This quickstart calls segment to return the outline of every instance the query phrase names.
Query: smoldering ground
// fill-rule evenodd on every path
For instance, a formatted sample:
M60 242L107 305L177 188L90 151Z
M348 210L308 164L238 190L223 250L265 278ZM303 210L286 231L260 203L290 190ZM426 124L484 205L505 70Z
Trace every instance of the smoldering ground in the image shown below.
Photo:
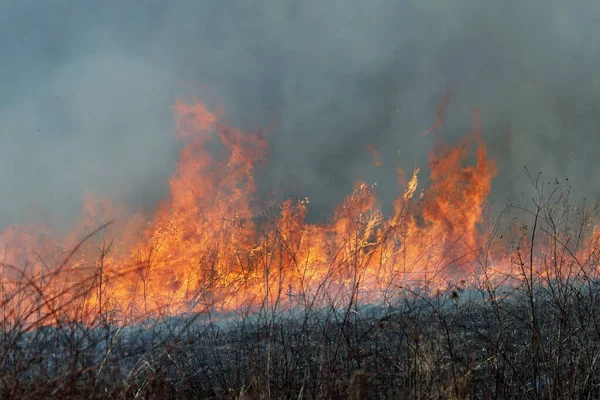
M569 177L577 194L595 196L600 182L598 123L600 53L593 38L600 36L599 5L591 1L532 0L388 1L378 0L292 1L258 0L250 2L200 1L99 2L58 0L53 2L0 0L0 47L3 53L0 74L0 189L0 229L40 214L53 216L54 223L69 221L80 206L84 190L138 207L151 208L165 195L180 144L172 140L172 102L192 94L204 97L213 108L223 104L227 121L245 130L269 126L271 147L269 165L258 173L261 194L277 190L280 199L291 194L311 198L310 218L321 220L351 191L355 179L378 183L378 195L387 209L397 192L395 165L410 171L415 165L424 166L435 139L422 133L434 122L435 108L447 92L455 93L438 136L450 144L470 129L470 106L479 106L491 156L497 159L500 172L494 183L492 199L503 201L512 194L529 191L522 167L542 172L550 179ZM367 145L375 147L384 165L375 167Z

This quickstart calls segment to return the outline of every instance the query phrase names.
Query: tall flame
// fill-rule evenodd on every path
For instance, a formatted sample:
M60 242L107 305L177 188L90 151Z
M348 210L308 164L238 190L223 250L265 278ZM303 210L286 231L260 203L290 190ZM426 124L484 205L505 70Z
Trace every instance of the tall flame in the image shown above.
M484 206L497 170L487 153L477 112L473 113L474 131L455 147L438 146L429 156L431 174L425 188L418 194L420 169L414 169L411 179L404 181L404 171L397 171L404 190L395 201L392 215L384 218L375 194L375 185L357 181L353 190L335 210L329 223L307 224L308 199L283 201L276 214L257 211L255 168L267 156L268 142L262 134L244 132L221 124L218 117L201 102L177 102L173 107L176 125L176 138L184 143L170 183L170 192L152 216L137 214L126 217L124 210L86 195L82 219L70 234L57 239L48 229L12 226L0 236L0 259L2 263L2 292L5 318L38 319L55 324L60 318L77 316L88 319L110 314L126 319L161 314L212 309L224 311L250 307L287 307L324 301L346 303L359 297L365 301L377 301L410 285L443 285L447 278L460 279L475 271L484 241L482 230ZM108 218L117 222L83 243L77 241ZM472 146L476 148L474 164L467 164ZM434 131L442 121L444 105L440 107Z

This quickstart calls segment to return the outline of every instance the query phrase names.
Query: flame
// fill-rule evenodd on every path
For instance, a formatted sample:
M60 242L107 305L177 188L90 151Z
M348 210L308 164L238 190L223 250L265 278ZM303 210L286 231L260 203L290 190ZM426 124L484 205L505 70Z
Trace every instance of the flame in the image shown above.
M376 186L358 182L327 223L313 224L306 222L309 199L287 200L281 203L276 213L263 213L257 206L255 168L267 158L268 142L263 134L243 132L220 123L218 117L200 101L192 103L178 102L173 107L177 138L184 143L170 185L169 196L162 201L153 215L128 214L125 209L86 194L80 221L68 235L58 237L45 227L10 227L0 237L1 285L4 320L59 323L61 319L75 317L89 321L110 316L122 320L134 320L154 315L207 310L227 311L258 307L279 308L321 304L347 304L358 300L377 301L413 286L442 287L449 277L459 280L478 273L484 249L487 257L501 258L504 272L520 272L506 247L489 247L485 230L485 206L497 169L488 156L477 111L473 111L473 131L457 146L438 146L429 156L430 177L418 196L420 168L415 168L409 181L402 170L398 170L399 187L403 189L395 201L392 215L386 218L381 211L375 192ZM84 241L80 239L107 220L117 221ZM439 108L436 125L442 121L447 97ZM473 146L475 150L475 163L468 163ZM596 233L594 242L600 241L600 233Z

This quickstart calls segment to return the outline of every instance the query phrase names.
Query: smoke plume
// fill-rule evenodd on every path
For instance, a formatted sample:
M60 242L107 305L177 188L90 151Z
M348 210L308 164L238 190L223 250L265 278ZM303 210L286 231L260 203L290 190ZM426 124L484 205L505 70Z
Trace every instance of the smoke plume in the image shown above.
M58 1L49 2L0 0L0 47L3 51L0 78L0 189L0 230L15 222L24 222L38 214L52 215L55 222L66 223L80 207L84 190L136 207L151 208L165 195L180 146L173 138L172 104L178 99L199 95L214 109L222 107L226 121L247 130L267 129L271 146L269 161L258 177L261 193L309 197L311 219L325 218L359 179L378 183L377 191L385 209L397 194L395 166L411 171L414 166L425 166L436 135L423 133L435 122L436 107L448 92L453 94L436 137L450 144L470 130L470 106L480 107L485 139L500 171L493 187L493 198L502 202L513 194L530 193L523 167L542 172L549 180L569 178L577 195L596 196L600 185L600 141L598 137L600 93L600 55L595 38L600 37L600 3L581 0L487 0L427 1L348 0L310 1L255 0L250 2L206 1Z

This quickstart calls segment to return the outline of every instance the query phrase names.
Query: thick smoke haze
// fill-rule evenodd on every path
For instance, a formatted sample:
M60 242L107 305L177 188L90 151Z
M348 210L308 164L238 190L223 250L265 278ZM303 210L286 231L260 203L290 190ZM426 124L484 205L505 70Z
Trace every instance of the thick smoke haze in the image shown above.
M322 219L350 192L356 179L378 182L378 195L387 208L397 192L395 165L411 171L414 166L425 166L435 138L422 133L434 122L436 106L449 90L454 94L438 137L451 144L471 129L470 106L479 106L491 157L497 159L500 172L494 183L493 198L502 201L514 194L528 191L524 166L551 179L568 177L578 195L596 196L600 187L600 141L598 137L600 93L600 51L596 42L600 35L600 3L587 0L469 0L395 1L373 0L285 1L280 0L226 1L66 1L0 0L0 47L2 54L0 73L0 229L42 213L62 222L78 214L84 190L134 206L151 207L166 194L168 177L173 172L180 144L173 140L172 103L194 94L206 99L210 107L224 106L226 120L237 127L254 130L268 126L271 145L270 163L259 175L261 191L311 198L311 218ZM384 164L376 168L366 145L374 145Z

